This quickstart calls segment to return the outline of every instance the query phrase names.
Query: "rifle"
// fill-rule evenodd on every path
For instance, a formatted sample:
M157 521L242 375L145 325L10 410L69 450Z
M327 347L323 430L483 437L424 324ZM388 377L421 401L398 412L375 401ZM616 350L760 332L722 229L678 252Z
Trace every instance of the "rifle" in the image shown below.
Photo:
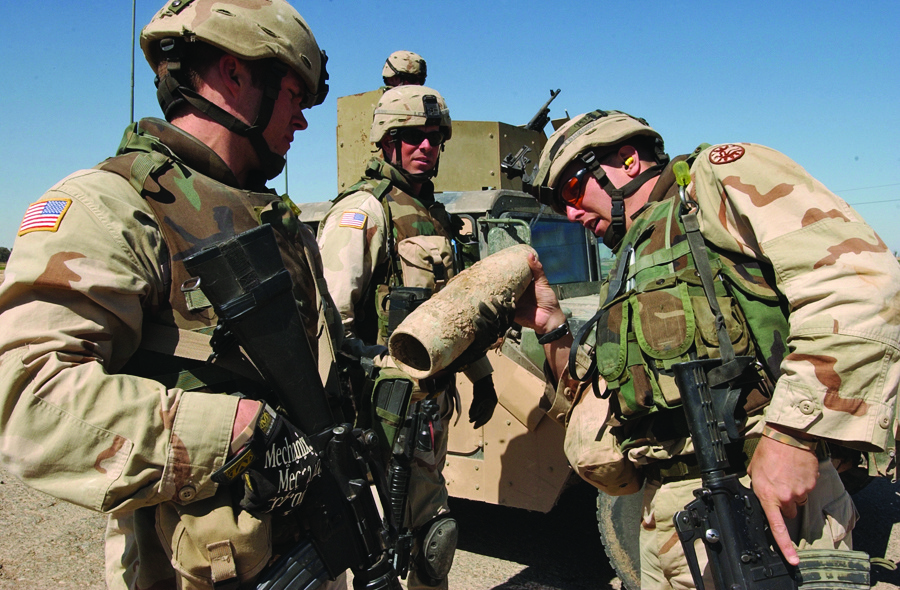
M337 419L322 381L292 289L292 280L282 261L272 226L265 224L217 244L185 259L185 265L189 273L200 280L200 286L218 314L217 338L222 342L222 330L232 334L262 375L290 420L309 437L322 462L322 475L310 483L298 511L321 563L309 555L308 544L302 544L273 568L283 573L298 568L302 570L296 583L274 578L297 573L262 575L263 587L289 588L293 587L314 588L325 579L323 574L314 585L306 585L322 567L332 580L349 568L354 574L354 588L400 590L401 586L388 556L388 546L395 531L388 530L378 511L369 481L370 476L375 481L382 505L386 505L386 491L378 484L384 480L370 451L377 443L375 435Z
M399 531L394 550L394 568L400 576L405 579L408 572L411 552L413 544L413 535L409 528L403 525L408 496L412 462L417 449L428 450L433 443L430 424L440 421L440 411L436 400L426 399L416 403L413 410L403 424L392 450L393 459L388 470L389 491L391 498L391 510Z
M550 97L532 118L525 126L525 129L541 132L549 121L550 120L549 113L549 106L560 92L560 88L554 92L551 88L550 93Z
M510 180L521 176L525 185L530 184L530 178L526 176L526 166L531 160L525 155L532 149L528 146L524 146L514 155L511 153L506 155L501 163L501 170ZM533 131L542 132L547 123L550 121L549 112L549 106L560 92L560 88L555 91L550 89L550 97L531 119L523 128Z
M730 383L711 387L708 373L722 366L721 359L707 359L677 363L672 368L680 391L695 452L701 472L702 487L694 492L696 499L675 515L675 525L697 590L705 590L696 554L695 541L701 538L706 549L716 589L766 590L792 590L797 588L793 566L789 565L775 545L759 500L751 489L744 487L735 473L728 473L730 466L724 445L737 437L733 423L718 417L727 413ZM753 360L748 357L737 357L738 361Z

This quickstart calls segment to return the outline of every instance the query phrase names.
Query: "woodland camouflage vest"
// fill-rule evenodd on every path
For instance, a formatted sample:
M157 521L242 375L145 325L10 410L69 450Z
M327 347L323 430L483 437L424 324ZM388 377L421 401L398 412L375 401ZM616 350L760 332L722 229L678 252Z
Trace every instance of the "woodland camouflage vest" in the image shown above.
M680 396L669 368L674 364L695 358L719 358L719 344L713 316L692 257L680 217L680 201L671 197L648 205L633 222L620 247L616 266L601 291L603 304L596 327L595 356L599 375L607 381L619 421L625 427L623 439L626 447L646 436L667 441L666 428L658 424L651 435L645 427L637 428L638 419L662 412L679 424L684 412L665 412L680 406ZM759 362L759 380L742 402L744 411L751 413L764 406L780 371L780 363L787 351L788 322L784 303L773 288L775 281L770 269L751 258L729 252L720 252L707 243L717 296L736 355L754 355ZM620 286L612 297L607 294L617 275L621 275ZM680 437L681 432L670 432L673 438ZM669 420L652 420L660 424Z

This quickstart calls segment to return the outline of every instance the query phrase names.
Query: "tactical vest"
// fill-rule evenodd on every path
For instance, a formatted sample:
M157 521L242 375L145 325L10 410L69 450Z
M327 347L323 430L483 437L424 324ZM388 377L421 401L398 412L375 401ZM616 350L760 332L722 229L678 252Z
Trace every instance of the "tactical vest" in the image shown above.
M442 203L433 200L427 207L408 192L409 188L397 170L379 158L373 158L368 164L365 177L335 198L334 204L351 194L361 191L371 193L382 205L386 219L388 257L385 262L377 265L366 294L360 299L355 308L354 330L364 342L385 344L387 332L387 305L384 301L391 289L399 286L416 287L426 286L417 281L405 281L401 269L404 263L401 256L402 243L418 236L442 236L446 241L446 251L450 253L450 217ZM433 264L430 271L439 287L452 277L454 271L452 263ZM437 253L428 254L432 260L438 259Z
M623 426L623 448L640 444L643 439L670 440L685 435L678 426L683 424L683 411L667 412L680 407L680 395L670 369L673 364L697 358L719 358L719 342L713 316L689 247L681 219L679 199L670 197L648 205L633 222L620 247L615 268L610 273L601 289L602 305L597 317L593 346L597 371L607 382L619 423ZM758 381L742 402L744 412L754 413L764 406L780 373L780 364L787 351L788 326L786 304L773 287L776 282L771 269L746 256L718 250L707 242L717 301L722 311L735 354L756 356ZM660 413L656 420L643 420Z
M273 225L284 263L292 278L294 292L310 341L316 342L325 319L321 312L324 279L315 277L313 260L301 235L296 206L287 199L270 192L255 192L237 189L190 168L157 139L146 133L171 134L175 130L163 121L143 120L128 130L115 156L99 164L97 168L118 174L129 181L153 209L167 247L169 262L168 301L157 308L145 310L141 348L121 372L154 378L169 386L192 390L215 387L215 391L245 390L249 381L259 381L259 376L237 352L219 359L212 365L205 363L210 353L209 337L218 322L212 307L185 268L182 260L202 249L265 223ZM191 140L190 136L180 135L179 141ZM189 146L194 149L209 149L202 145Z

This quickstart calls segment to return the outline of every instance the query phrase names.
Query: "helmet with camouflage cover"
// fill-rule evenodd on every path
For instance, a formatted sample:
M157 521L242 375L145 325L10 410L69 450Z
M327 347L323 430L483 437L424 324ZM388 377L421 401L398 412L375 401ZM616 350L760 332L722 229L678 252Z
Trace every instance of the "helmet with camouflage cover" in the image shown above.
M423 85L427 76L427 68L425 60L419 55L410 51L400 50L392 53L387 59L384 65L382 74L385 84L393 86L397 86L399 84L392 84L388 81L392 78L399 79L401 83Z
M416 85L394 87L384 93L375 108L369 141L377 145L391 130L406 127L415 127L435 125L439 126L446 140L451 138L452 126L449 110L441 94L432 88Z
M527 190L543 204L551 206L555 211L565 214L566 207L559 194L562 173L575 159L580 159L586 168L610 196L612 201L612 221L610 229L604 237L604 243L613 248L625 232L624 200L640 188L648 179L659 175L669 158L665 152L662 136L644 120L620 111L595 110L575 117L553 133L543 148ZM614 187L598 163L608 153L628 140L639 137L649 138L652 143L657 165L648 168L623 187Z
M266 175L271 178L278 174L284 165L283 157L270 151L261 134L267 126L287 68L294 70L306 87L305 108L321 104L328 93L326 64L327 56L319 47L311 30L300 14L284 0L243 0L239 2L223 0L170 0L142 30L140 42L146 60L157 74L157 94L160 105L167 119L171 119L177 107L190 103L224 126L249 138L261 160ZM246 61L267 60L263 75L264 97L253 125L245 124L194 91L185 77L181 62L185 54L186 44L202 42Z
M404 128L432 126L438 126L443 137L440 150L444 149L444 141L451 139L452 127L449 110L442 96L434 89L418 85L405 85L392 88L384 93L375 108L369 139L372 144L378 145L388 136L393 143L393 159L391 163L410 179L420 182L437 175L439 166L439 154L434 166L430 171L414 174L407 170L402 161L401 138L400 130Z

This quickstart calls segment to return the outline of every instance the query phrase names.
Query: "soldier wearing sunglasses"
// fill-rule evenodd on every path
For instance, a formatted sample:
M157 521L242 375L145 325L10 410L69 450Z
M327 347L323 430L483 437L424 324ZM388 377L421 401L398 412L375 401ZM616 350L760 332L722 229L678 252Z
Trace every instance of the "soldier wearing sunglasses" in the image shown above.
M896 399L900 370L895 360L900 352L900 267L884 243L856 212L788 157L770 148L749 143L701 144L693 153L669 159L661 135L642 119L617 111L596 110L573 118L550 136L527 188L541 202L602 238L617 256L616 265L600 289L598 314L572 338L565 316L536 259L531 261L536 286L517 302L517 322L538 332L560 393L575 401L567 416L567 456L580 475L611 496L643 491L640 531L641 589L695 588L675 527L674 514L684 509L701 486L700 469L692 448L673 366L693 360L745 357L754 360L732 382L728 394L740 393L720 416L739 430L724 448L734 475L756 493L778 548L790 565L803 565L812 550L849 559L857 513L836 469L857 468L859 451L868 452L870 473L890 474L897 430ZM706 589L714 586L705 551L696 551ZM862 587L843 579L842 588ZM585 450L578 457L569 448Z
M435 200L432 179L437 175L443 144L452 137L451 115L440 93L425 86L407 85L386 90L374 111L370 141L380 153L369 161L362 179L339 196L319 226L318 238L329 289L343 320L345 332L368 345L367 350L346 351L352 355L373 358L378 366L390 365L386 352L390 309L402 294L417 293L424 297L440 289L454 273L450 239L457 229L443 205ZM447 425L454 408L455 377L453 373L417 382L412 401L433 400L440 411L440 419L434 421L430 441L415 453L405 524L416 536L408 588L445 588L456 545L457 531L455 520L450 517L445 482L442 474L447 448ZM490 419L497 402L489 362L483 356L462 369L473 384L474 399L469 411L469 420L478 429Z

